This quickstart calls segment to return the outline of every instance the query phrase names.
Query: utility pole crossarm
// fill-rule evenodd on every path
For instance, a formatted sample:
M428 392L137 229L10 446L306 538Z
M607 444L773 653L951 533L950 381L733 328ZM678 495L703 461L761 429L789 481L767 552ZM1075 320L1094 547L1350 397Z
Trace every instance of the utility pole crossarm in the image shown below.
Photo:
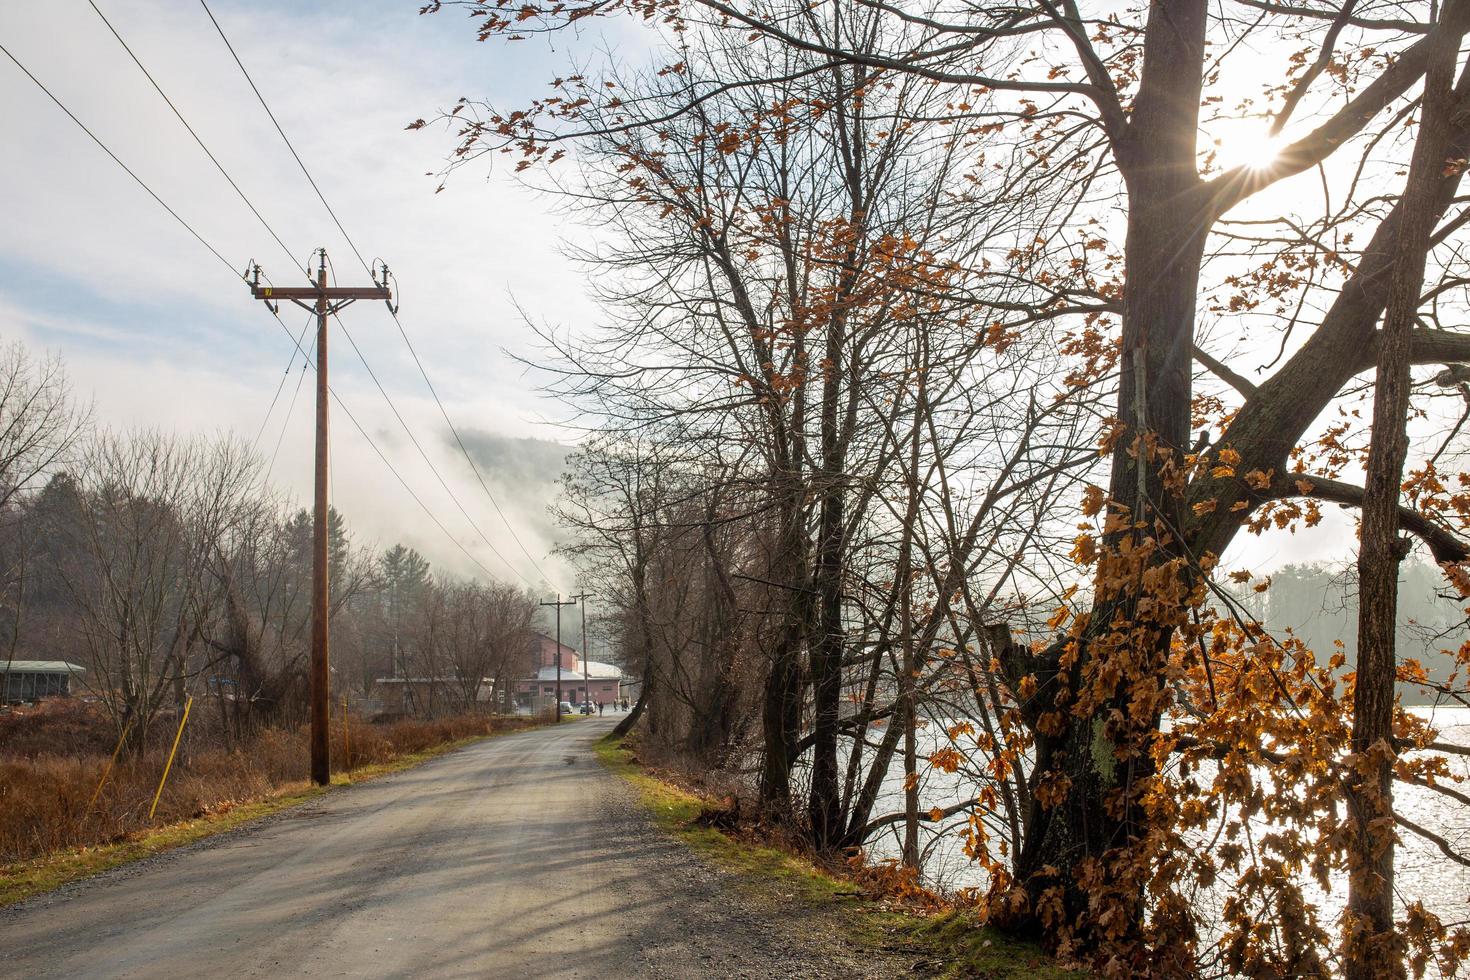
M391 301L391 290L386 287L375 286L367 287L339 286L292 286L288 287L252 284L251 289L254 298L264 300L355 300L359 299Z

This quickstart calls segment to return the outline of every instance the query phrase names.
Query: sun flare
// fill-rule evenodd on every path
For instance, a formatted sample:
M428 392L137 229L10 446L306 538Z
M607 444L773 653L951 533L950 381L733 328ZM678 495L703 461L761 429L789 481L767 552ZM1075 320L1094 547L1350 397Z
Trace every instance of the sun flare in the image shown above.
M1215 167L1226 171L1240 167L1263 169L1275 161L1290 141L1283 136L1270 134L1266 128L1258 126L1231 126L1230 131L1214 139Z

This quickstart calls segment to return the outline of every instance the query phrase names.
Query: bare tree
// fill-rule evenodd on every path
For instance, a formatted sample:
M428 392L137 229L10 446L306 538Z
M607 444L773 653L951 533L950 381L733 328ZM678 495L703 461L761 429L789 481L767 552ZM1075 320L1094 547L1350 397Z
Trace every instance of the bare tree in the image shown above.
M89 685L99 693L131 745L143 746L152 720L167 703L181 706L185 692L199 672L189 661L201 646L203 629L221 607L222 595L210 570L228 536L240 526L247 509L257 463L242 445L227 440L211 445L200 441L182 442L151 431L122 433L103 431L88 445L77 516L80 525L49 529L65 544L60 571L76 610L78 632L89 653Z

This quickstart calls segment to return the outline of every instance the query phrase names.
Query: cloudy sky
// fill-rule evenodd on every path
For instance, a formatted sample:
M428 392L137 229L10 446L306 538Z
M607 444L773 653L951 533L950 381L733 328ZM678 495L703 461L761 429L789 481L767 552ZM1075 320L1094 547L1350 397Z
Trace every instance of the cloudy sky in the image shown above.
M419 16L412 0L324 0L307 4L254 0L210 0L211 8L362 255L387 259L401 284L402 321L433 382L524 545L559 588L573 587L563 568L545 558L554 534L544 513L561 451L529 440L569 441L549 420L562 414L503 351L534 354L533 339L515 310L517 300L540 320L573 327L595 314L558 244L578 229L563 227L546 201L507 177L509 167L467 169L437 196L433 177L452 142L443 131L405 132L405 124L465 95L509 102L535 89L564 58L547 44L479 45L461 13ZM267 423L267 410L294 353L292 342L236 277L143 191L13 65L0 58L0 95L7 116L0 166L9 212L0 227L0 336L63 354L78 392L95 398L98 417L111 424L208 433L228 428L260 441L267 458L285 433L271 478L305 502L311 494L311 379L307 379L288 419L300 357ZM289 282L312 248L325 245L344 284L366 277L261 107L202 7L192 0L96 0L102 11L293 253L284 253L201 151L86 0L50 0L37 4L0 3L0 41L237 270L256 258L276 282ZM333 418L334 502L364 541L415 545L443 569L480 572L460 546L497 576L547 584L507 530L453 442L391 318L379 303L346 310L342 320L464 509L511 566L497 558L425 464L335 324L331 350L334 388L452 537L435 527L341 412ZM297 332L309 318L288 306L281 317Z

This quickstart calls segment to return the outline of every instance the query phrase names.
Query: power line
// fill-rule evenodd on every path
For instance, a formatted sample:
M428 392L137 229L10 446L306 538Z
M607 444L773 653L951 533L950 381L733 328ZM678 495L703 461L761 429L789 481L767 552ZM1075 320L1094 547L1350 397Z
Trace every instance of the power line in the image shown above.
M424 449L389 393L383 385L363 352L340 317L334 311L332 315L374 384L415 448L462 515L491 551L513 575L530 587L535 587L498 549L467 511L431 458ZM335 275L330 258L322 253L333 279ZM301 339L294 341L297 348L301 349Z
M398 471L346 405L334 388L328 387L329 392L333 400L347 417L384 464L424 513L455 545L467 557L490 577L495 578L494 573L481 562L457 539L428 507ZM309 357L278 315L274 314L276 321L305 359ZM308 359L306 363L310 366L312 362Z
M445 526L439 519L425 504L388 459L336 393L332 391L332 397L384 464L434 524L454 543L456 547L491 579L496 578L495 574L468 550Z
M245 279L224 256L165 201L98 137L7 48L0 43L0 51L13 63L105 153L145 191L150 197L183 227L236 278ZM434 524L476 565L493 578L494 574L461 543L429 509L388 459L333 389L332 397L384 464ZM311 360L279 315L272 310L277 323L310 366Z
M163 89L96 4L95 0L88 0L89 4L146 78L220 173L279 246L289 255L293 254L269 223L210 150Z
M276 405L294 366L296 352L293 348L288 358L288 365L284 372L258 431L252 443L252 451L258 446L260 439L264 433ZM309 318L303 328L300 337L297 342L298 346L305 336L306 331L311 327L311 319ZM288 420L290 414L288 409Z
M469 465L479 484L519 548L545 580L549 583L551 579L524 545L489 488L479 468L468 451L456 427L448 414L433 385L396 312L392 312L392 317L424 380L461 453Z
M90 6L202 151L268 233L294 263L294 251L289 247L202 139L153 75L106 16L94 0L88 0ZM252 451L257 447L291 372L295 359L294 349L253 442ZM285 433L283 424L282 437L278 440L271 462L272 468ZM297 341L297 348L311 325L310 318ZM293 407L297 394L293 394ZM288 410L287 423L291 414Z
M234 266L130 168L104 143L22 63L1 43L0 50L85 133L156 202L238 278L244 277L236 272Z
M207 157L269 234L294 263L294 251L289 247L205 143L152 74L93 0L88 0L91 7L121 46ZM374 383L414 445L462 514L498 559L528 586L532 584L504 557L470 516L427 455L377 377L363 353L338 317L338 323ZM290 362L279 383L252 447L257 445L283 390L296 356L293 349ZM288 139L287 145L325 206L325 199ZM301 337L294 341L297 349L301 349L301 342L310 326L310 320L303 330ZM284 139L285 135L268 106L264 106ZM218 30L218 23L205 4L205 9ZM260 93L246 72L246 77L259 98ZM272 465L282 442L278 440L275 452L272 457ZM244 69L236 54L236 60L243 73ZM356 253L356 245L349 240L349 244ZM336 222L336 217L328 205L328 210ZM293 407L297 395L293 393ZM234 49L230 47L231 54L235 55ZM283 425L282 440L285 432ZM340 231L342 225L337 222ZM299 383L296 390L299 395ZM228 47L230 42L225 38Z
M412 444L465 519L500 561L528 586L534 588L534 584L523 575L499 550L469 513L419 441L392 398L386 390L343 321L334 313L337 324ZM329 270L331 264L328 258Z
M0 50L110 158L126 173L158 204L181 225L207 250L238 278L245 279L225 257L165 201L123 161L22 63L1 43ZM288 328L281 322L282 329L295 341ZM279 323L279 314L275 316ZM295 347L300 351L300 344Z
M283 420L280 434L277 439L271 458L266 470L265 479L268 481L290 425L290 421L306 374L307 364L304 359L298 375L297 383L293 391L293 395Z
M278 121L214 15L205 0L199 0L203 8L273 124L323 205L365 269L370 269L333 210Z
M373 270L345 228L282 127L205 0L200 0L201 4L272 123L339 231L365 270L371 275ZM395 323L424 381L452 434L457 446L469 465L483 491L518 547L536 570L548 582L552 581L534 556L527 549L491 491L448 414L396 312L390 310Z
M289 247L198 134L157 80L93 0L88 0L90 6L206 156L285 254L294 261L294 251ZM252 444L252 452L257 447L291 372L296 353L294 349ZM266 473L267 480L280 450L300 388L300 378L296 388ZM298 349L313 321L309 318L300 335L295 342Z
M344 335L415 448L466 520L500 561L528 586L534 588L534 584L528 579L499 551L465 508L422 446L410 427L385 389L343 322L334 314L339 328Z

